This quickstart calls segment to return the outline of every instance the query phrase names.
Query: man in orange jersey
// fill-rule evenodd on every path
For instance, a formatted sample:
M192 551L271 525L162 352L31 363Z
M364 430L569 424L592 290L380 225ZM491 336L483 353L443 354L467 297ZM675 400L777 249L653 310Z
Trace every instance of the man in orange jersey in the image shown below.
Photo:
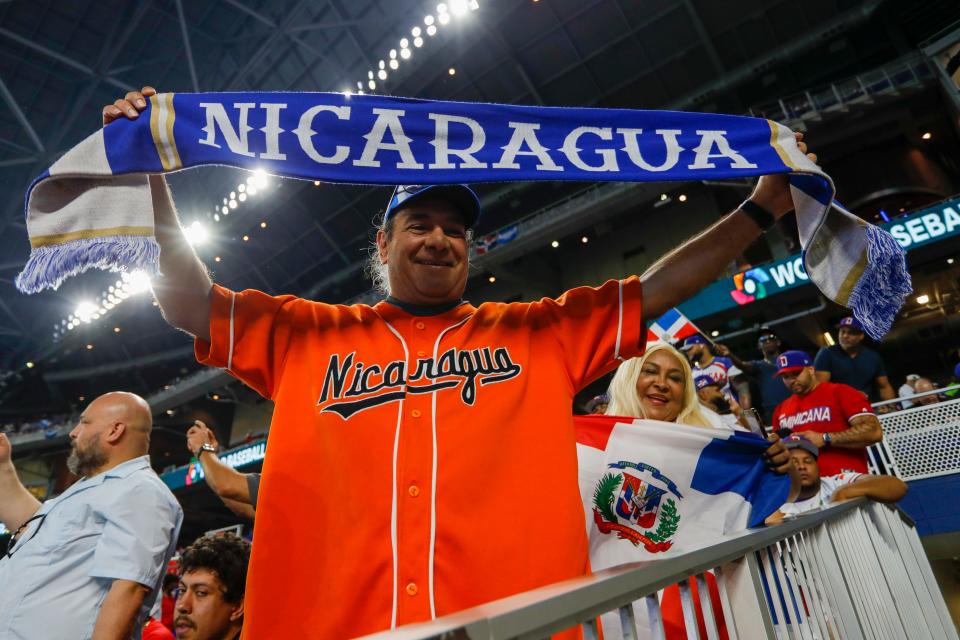
M170 194L162 176L150 176L162 276L154 281L154 292L168 323L195 336L198 360L224 369L275 402L275 414L262 476L256 534L245 601L244 638L351 637L431 618L585 573L587 569L587 542L579 494L571 404L576 391L645 349L645 317L657 317L713 280L760 232L793 207L786 177L765 176L746 204L656 263L643 275L572 290L557 298L528 303L486 303L476 307L462 299L467 280L469 238L480 212L476 195L465 185L397 187L377 234L376 261L390 293L377 305L333 305L252 291L235 292L213 284L181 231ZM155 91L146 87L103 109L105 125L118 117L135 118ZM773 464L787 469L789 457L778 442L768 452Z

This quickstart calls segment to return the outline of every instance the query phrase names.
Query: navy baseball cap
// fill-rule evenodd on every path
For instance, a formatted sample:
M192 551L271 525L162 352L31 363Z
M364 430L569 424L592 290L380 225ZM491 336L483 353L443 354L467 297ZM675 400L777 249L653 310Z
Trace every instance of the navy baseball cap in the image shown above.
M778 369L774 377L780 376L786 373L790 373L798 371L808 366L812 366L813 362L807 353L797 350L791 350L778 355L777 362Z
M863 327L859 321L855 318L851 316L847 316L840 320L838 327L841 328L846 327L853 330L857 331L862 332L864 331Z
M481 211L479 199L475 192L468 186L464 184L451 184L449 185L398 185L395 189L384 215L385 222L392 215L395 210L409 204L428 193L434 196L442 198L455 205L458 210L464 217L466 228L473 228L480 216Z
M685 339L682 345L681 349L684 350L689 348L697 344L708 344L707 339L703 336L699 334L695 334Z
M695 376L694 382L696 390L698 391L708 386L713 385L718 385L719 383L710 376L705 374Z
M782 440L784 445L788 450L797 449L801 449L808 452L815 458L819 458L819 448L813 443L803 437L795 435L792 435Z

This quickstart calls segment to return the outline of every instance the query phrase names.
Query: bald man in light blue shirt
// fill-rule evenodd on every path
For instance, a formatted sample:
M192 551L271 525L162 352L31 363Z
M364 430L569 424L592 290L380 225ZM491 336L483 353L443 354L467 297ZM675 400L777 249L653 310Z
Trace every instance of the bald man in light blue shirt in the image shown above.
M152 470L147 452L152 421L148 404L137 395L115 391L90 402L70 436L73 444L67 466L82 478L57 497L40 504L20 483L12 463L10 442L0 434L0 519L15 535L0 562L0 636L5 640L116 640L139 639L144 621L157 597L165 567L174 550L183 515L172 493Z

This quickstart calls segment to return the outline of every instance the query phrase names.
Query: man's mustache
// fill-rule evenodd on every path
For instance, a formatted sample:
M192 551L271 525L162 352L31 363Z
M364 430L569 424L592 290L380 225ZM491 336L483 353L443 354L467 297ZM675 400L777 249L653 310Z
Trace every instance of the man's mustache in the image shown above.
M174 622L174 627L182 623L196 629L196 623L187 616L181 615L176 618Z

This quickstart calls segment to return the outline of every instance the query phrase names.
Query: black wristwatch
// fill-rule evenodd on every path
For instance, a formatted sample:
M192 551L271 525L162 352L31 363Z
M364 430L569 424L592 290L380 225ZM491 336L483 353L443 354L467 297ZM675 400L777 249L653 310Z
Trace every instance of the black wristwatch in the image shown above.
M831 435L830 433L824 433L822 436L825 446L826 446L830 445L832 440Z
M208 443L204 443L197 451L196 456L199 459L203 452L208 451L215 454L217 450L215 446Z
M776 218L768 211L748 198L739 207L757 226L763 232L770 230L776 223Z

